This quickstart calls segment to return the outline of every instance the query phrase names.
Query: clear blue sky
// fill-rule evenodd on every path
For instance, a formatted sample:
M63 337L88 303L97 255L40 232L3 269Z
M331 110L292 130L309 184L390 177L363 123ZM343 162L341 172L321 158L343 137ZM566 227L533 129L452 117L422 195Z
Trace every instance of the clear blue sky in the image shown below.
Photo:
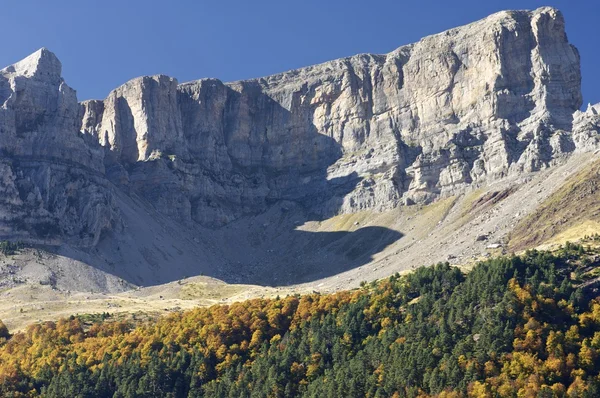
M5 66L14 63L41 47L46 47L57 54L63 64L63 74L69 85L77 90L79 99L104 98L112 89L136 76L162 73L175 77L181 82L206 77L214 77L228 81L262 76L363 52L386 53L401 45L416 41L424 36L476 20L503 9L532 9L545 5L554 6L562 10L566 18L569 40L578 47L582 60L584 102L600 102L600 5L599 0L453 0L412 0L408 1L390 0L254 0L178 0L164 1L144 0L1 0L0 23L3 33L0 55L0 65Z

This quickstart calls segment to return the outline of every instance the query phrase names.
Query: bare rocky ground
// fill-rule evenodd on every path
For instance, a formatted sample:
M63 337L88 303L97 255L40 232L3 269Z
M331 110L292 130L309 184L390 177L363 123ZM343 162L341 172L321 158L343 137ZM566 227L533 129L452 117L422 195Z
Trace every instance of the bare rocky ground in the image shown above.
M477 260L507 252L510 233L518 222L534 211L572 176L600 159L597 153L573 156L561 165L549 169L512 178L457 196L447 197L429 205L406 206L380 213L370 211L340 215L324 220L305 221L308 216L291 204L284 203L259 216L246 218L208 234L201 234L204 251L193 239L179 240L177 225L155 223L157 215L148 213L145 220L138 212L130 215L130 222L148 226L144 233L154 235L155 247L135 247L136 241L124 236L120 243L126 250L100 246L99 253L105 261L106 272L84 263L85 253L74 253L64 248L62 254L46 248L21 249L18 254L4 256L0 262L0 278L3 282L0 294L0 318L14 331L34 322L56 319L74 314L103 313L129 314L140 313L153 315L207 305L227 303L255 297L270 297L311 292L330 292L357 287L361 282L383 278L397 272L404 273L421 266L443 261L467 268ZM130 262L141 252L149 258L157 254L171 256L174 247L183 264L173 259L173 267L168 271L177 276L178 268L195 262L210 275L210 260L219 253L226 253L218 271L211 275L181 278L157 286L141 287L109 273L110 261L124 261L123 252L131 254ZM565 240L576 240L594 229L597 224L584 219L579 227L558 233L542 245L558 244ZM304 278L306 282L298 284L287 283L295 277ZM300 265L305 272L301 275L291 275ZM375 246L381 250L364 250Z

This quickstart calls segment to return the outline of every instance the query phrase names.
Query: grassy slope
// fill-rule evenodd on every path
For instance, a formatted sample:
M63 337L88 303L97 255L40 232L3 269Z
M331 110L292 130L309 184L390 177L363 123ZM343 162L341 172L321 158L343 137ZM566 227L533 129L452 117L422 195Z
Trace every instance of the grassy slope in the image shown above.
M600 162L596 162L567 180L563 186L543 202L538 209L520 221L513 230L510 236L509 246L511 250L517 251L547 243L558 243L562 240L575 240L598 231L598 227L600 220Z

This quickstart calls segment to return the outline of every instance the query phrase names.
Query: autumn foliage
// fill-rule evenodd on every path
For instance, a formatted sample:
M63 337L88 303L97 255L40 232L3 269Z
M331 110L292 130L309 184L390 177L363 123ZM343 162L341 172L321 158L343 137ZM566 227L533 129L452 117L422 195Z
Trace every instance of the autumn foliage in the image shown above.
M176 314L136 326L123 322L103 322L86 329L78 318L33 325L11 337L0 323L0 396L12 397L44 396L49 397L285 397L297 396L320 397L479 397L516 396L521 397L600 396L600 301L595 299L592 255L578 246L569 245L558 253L530 252L522 256L502 258L481 262L468 275L444 263L420 269L406 276L397 276L352 291L329 295L316 294L269 300L259 299Z

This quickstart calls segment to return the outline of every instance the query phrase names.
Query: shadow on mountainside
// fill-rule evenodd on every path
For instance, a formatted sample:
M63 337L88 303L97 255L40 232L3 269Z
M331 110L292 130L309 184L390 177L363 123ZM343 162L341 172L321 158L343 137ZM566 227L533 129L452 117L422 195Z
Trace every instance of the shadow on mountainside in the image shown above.
M353 223L345 230L336 230L335 225L329 230L311 231L310 228L318 228L318 221L301 205L290 202L281 202L262 214L244 219L227 226L217 232L217 239L223 242L233 242L226 245L222 253L226 263L222 273L216 276L221 280L231 283L243 283L273 286L281 286L314 281L356 268L369 263L375 255L402 237L401 233L384 227L370 226L361 227Z
M176 167L167 159L133 163L120 168L128 173L128 186L122 185L123 175L111 179L115 205L122 219L122 228L104 231L100 242L93 248L60 247L46 248L53 252L84 263L137 285L150 286L199 275L211 276L224 282L276 286L315 281L367 264L382 250L402 237L402 233L386 228L354 225L344 228L321 228L315 225L338 214L346 196L352 192L362 180L356 173L334 178L328 178L328 168L343 156L342 147L333 138L320 134L312 123L313 104L301 98L313 95L306 86L294 95L289 110L264 93L257 82L246 82L237 91L227 85L228 94L224 109L228 114L221 125L198 120L205 105L180 97L180 106L192 116L183 118L183 127L189 150L180 159L196 167ZM135 128L130 119L131 109L122 101L119 106L130 128ZM221 226L207 226L208 221L220 217L236 219ZM189 204L189 215L164 204ZM249 119L250 130L240 134L242 116ZM105 165L107 170L114 169L114 156L107 156L113 163ZM222 164L215 164L214 158L228 160ZM274 131L277 126L284 126L285 132Z

